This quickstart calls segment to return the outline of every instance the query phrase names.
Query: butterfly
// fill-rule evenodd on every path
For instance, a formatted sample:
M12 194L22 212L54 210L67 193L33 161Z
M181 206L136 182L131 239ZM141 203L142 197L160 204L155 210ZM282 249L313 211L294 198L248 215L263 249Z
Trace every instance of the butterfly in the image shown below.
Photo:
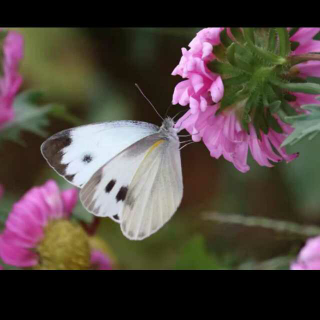
M72 184L80 188L80 200L85 208L91 213L99 217L108 217L119 223L123 234L131 240L142 240L159 230L173 215L181 203L183 192L183 183L180 153L179 128L175 128L173 119L168 117L164 119L161 127L149 123L136 121L118 121L92 124L65 130L54 135L45 141L41 146L42 154L52 168Z

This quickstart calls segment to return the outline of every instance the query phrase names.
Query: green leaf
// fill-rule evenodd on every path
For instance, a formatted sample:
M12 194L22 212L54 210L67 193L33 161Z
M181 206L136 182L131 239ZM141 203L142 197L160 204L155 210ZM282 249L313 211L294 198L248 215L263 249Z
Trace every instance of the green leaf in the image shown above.
M226 48L230 46L233 42L232 41L229 37L227 33L227 29L225 28L220 34L220 38L221 42Z
M302 83L287 83L274 79L272 79L271 82L275 85L283 89L285 89L294 92L298 92L310 94L320 94L320 84L312 83L308 82Z
M287 116L294 116L298 114L294 108L285 100L283 99L281 102L281 106L282 110L286 113Z
M300 43L295 41L291 41L290 44L291 42L291 51L294 51L295 50L299 47Z
M290 41L289 40L289 36L288 32L286 28L276 28L276 30L279 36L280 50L280 54L282 57L286 57L290 53L291 47Z
M17 96L14 102L14 106L16 115L13 121L8 123L1 132L0 136L0 140L10 140L25 146L25 143L20 138L21 131L28 131L45 138L48 134L45 129L49 124L48 116L51 115L70 121L75 124L79 124L79 121L75 117L68 113L63 106L55 104L49 104L39 107L38 105L39 99L44 95L40 92L36 91L25 91Z
M299 29L299 27L293 27L295 28L291 28L289 32L289 37L291 38Z
M275 53L274 52L276 51L277 43L277 36L276 31L272 28L270 28L268 42L268 51Z
M320 131L320 109L318 104L314 104L306 105L301 107L304 109L310 111L310 114L306 114L288 117L287 119L295 129L285 140L282 144L282 146L292 145L298 142L304 138L309 136L309 141L316 136Z
M257 109L262 106L259 105L260 94L258 90L252 92L248 99L244 108L243 114L242 117L242 125L244 129L248 132L249 132L249 128L248 126L251 121L251 117L250 114L252 110L253 107L257 108Z
M261 105L256 106L258 107L254 107L255 112L254 113L253 123L256 130L256 132L260 140L261 140L260 131L261 129L263 133L267 134L269 130L269 125L266 118L264 114L264 109Z
M68 112L67 108L65 106L56 104L57 105L53 105L52 109L50 111L50 115L54 116L54 117L62 119L76 126L78 126L82 124L82 120L79 119L79 118Z
M251 43L255 44L255 41L254 28L246 28L242 29L244 30L244 37L246 41Z
M250 28L245 28L244 33L245 38L247 42L248 46L252 52L259 56L263 59L268 61L272 64L282 65L286 63L288 61L283 57L279 56L273 53L256 46L253 41L252 38L253 30L252 32Z
M223 79L223 83L225 87L231 86L244 84L246 82L250 80L250 76L247 75L247 74L243 74L241 75L225 79Z
M308 82L319 84L320 84L320 78L318 77L307 77L306 80Z
M277 120L273 117L270 111L270 109L266 109L266 119L269 126L272 129L276 132L279 133L283 133L283 131ZM280 100L279 103L281 103Z
M3 63L2 65L3 57L3 44L6 37L8 33L8 31L6 30L1 30L0 33L0 76L4 75L3 74Z
M226 57L226 50L224 46L220 44L221 45L213 46L213 53L219 61L225 61Z
M205 241L202 235L195 235L184 247L180 255L177 260L176 264L175 269L180 270L208 270L227 269L222 263L218 261L216 257L208 253L205 245Z
M227 49L226 53L227 57L228 60L231 65L235 65L235 45L233 42Z
M318 40L319 42L320 38L320 32L313 37L314 40Z
M245 97L242 87L243 86L234 86L236 85L229 87L225 87L224 95L221 101L220 106L216 114L218 114L223 110L229 106L244 99Z
M230 28L230 30L235 39L238 43L243 44L245 40L244 39L243 32L242 34L241 28Z
M236 76L237 76L243 73L241 70L231 65L226 63L222 63L216 60L213 60L208 66L210 70L221 75Z
M269 109L271 110L271 113L277 113L280 109L281 103L283 103L279 100L277 100L273 102L269 105Z

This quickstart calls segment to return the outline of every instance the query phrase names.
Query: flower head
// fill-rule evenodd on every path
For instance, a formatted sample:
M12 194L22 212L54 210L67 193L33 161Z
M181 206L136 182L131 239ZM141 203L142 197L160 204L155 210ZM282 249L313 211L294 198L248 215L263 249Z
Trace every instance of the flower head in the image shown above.
M0 128L4 126L4 124L12 120L14 116L13 102L22 82L22 78L18 71L19 62L23 57L23 40L22 36L18 33L14 31L10 31L6 33L5 31L0 29L0 37L4 38L2 42L2 47L0 41L0 48L2 61L0 61L0 68L1 72L0 77Z
M77 201L77 193L76 189L72 189L60 192L57 185L54 181L50 180L42 186L33 188L26 193L19 201L15 203L12 210L9 215L5 225L5 229L0 238L0 256L5 263L20 267L32 267L42 263L39 251L46 251L48 241L53 237L53 241L59 242L63 241L62 236L59 240L58 235L63 236L59 233L63 228L70 230L65 225Z
M300 252L296 261L291 264L291 270L320 270L320 236L312 238L310 238Z
M320 85L307 82L306 78L310 76L320 76L320 55L310 55L309 52L320 52L320 42L313 39L320 30L320 28L292 28L288 30L283 28L273 29L208 28L200 31L189 45L190 49L182 49L183 56L172 74L181 76L186 79L176 85L173 95L173 104L189 105L189 110L176 124L176 128L188 130L194 141L203 141L209 150L212 157L218 158L222 156L233 164L241 173L249 170L247 163L248 149L253 157L261 166L272 167L274 162L291 161L296 158L297 154L289 155L281 145L292 129L286 117L305 112L300 106L307 103L320 104L315 98L320 92Z
M76 189L72 189L60 191L57 185L53 180L50 180L42 186L34 187L25 194L19 201L15 203L7 219L4 232L0 235L0 257L7 264L19 267L28 268L50 270L76 270L80 269L87 270L91 269L106 270L111 269L113 259L111 259L108 248L104 242L98 238L90 236L80 225L70 219L72 210L74 209L78 199L78 193Z

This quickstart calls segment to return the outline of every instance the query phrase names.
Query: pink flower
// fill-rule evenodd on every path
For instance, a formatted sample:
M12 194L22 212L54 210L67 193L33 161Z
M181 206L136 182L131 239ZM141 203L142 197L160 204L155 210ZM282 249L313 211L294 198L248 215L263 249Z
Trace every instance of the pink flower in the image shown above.
M320 270L320 236L317 237L311 238L310 238L300 252L297 259L294 263L291 264L291 270Z
M299 46L290 54L295 55L307 53L320 52L320 41L314 40L313 38L320 32L320 28L299 28L299 29L292 37L291 35L290 41L299 42Z
M3 63L2 61L3 76L0 80L0 128L6 123L14 118L13 102L22 82L22 77L18 73L18 68L20 60L23 58L23 39L21 35L13 31L9 31L4 41L3 48ZM0 32L4 32L1 29Z
M193 113L206 110L207 106L215 102L219 102L223 95L224 89L222 81L220 76L210 71L207 66L207 63L213 60L214 56L212 52L213 46L220 43L220 33L224 28L208 28L200 31L194 39L189 44L190 49L188 50L182 47L182 57L179 64L172 73L172 75L178 75L189 79L178 84L175 89L173 96L173 105L178 103L184 106L190 104Z
M312 39L320 32L320 28L300 28L289 40L299 43L298 47L290 54L294 55L312 53L320 52L320 41ZM320 77L320 61L307 61L296 66L300 72L299 76L305 77ZM296 101L296 103L300 103L300 105L307 104L319 104L319 101L312 95L300 93L298 95L300 101ZM297 97L297 92L293 94Z
M91 265L93 269L100 270L111 270L112 268L112 266L110 258L104 253L100 250L94 249L91 252Z
M220 45L220 35L224 28L208 28L200 31L189 44L190 50L182 48L182 57L179 64L174 70L172 75L179 75L185 79L176 85L173 95L173 104L179 104L183 106L189 105L189 111L177 121L176 128L185 129L192 135L192 139L197 142L202 140L210 152L211 156L218 159L222 156L229 161L241 172L247 172L250 168L247 164L248 149L257 163L262 166L272 167L274 162L284 161L289 162L296 158L298 154L289 155L280 145L293 130L290 125L283 122L277 114L272 114L273 120L273 127L269 127L265 134L259 126L258 130L249 119L247 131L245 130L241 121L242 113L249 98L244 98L220 112L220 100L224 97L225 89L223 77L213 72L208 68L208 64L216 59L212 51L213 46ZM299 42L299 46L291 53L292 55L311 52L320 52L320 42L312 39L319 32L320 28L301 28L291 37L292 41ZM299 71L301 76L320 76L320 61L311 61L306 63L295 66ZM304 104L314 103L319 104L314 95L293 92L297 100L289 103L298 113L306 112L299 107ZM227 28L227 33L231 41L235 39Z
M273 167L269 161L278 162L284 160L288 162L297 157L297 154L291 155L286 154L284 148L280 147L284 136L292 131L291 127L278 120L279 124L285 132L285 134L280 134L270 129L267 135L260 131L261 136L261 140L257 138L256 132L252 124L250 127L250 135L243 130L234 110L220 112L219 116L215 114L219 107L219 103L213 106L209 106L205 112L200 112L193 114L190 110L177 122L176 127L181 129L184 128L191 134L194 141L200 141L201 138L209 150L212 157L218 159L222 156L227 160L233 163L236 168L243 173L247 172L250 168L247 164L247 158L249 147L254 159L262 166ZM272 146L277 150L279 154L277 154L273 151Z
M35 249L39 243L43 240L45 233L45 228L51 221L61 219L68 219L77 201L77 189L71 189L61 192L54 180L50 180L42 186L34 187L25 194L19 201L15 203L12 210L9 215L5 225L5 229L0 238L0 256L6 264L22 267L28 267L35 266L38 262L39 257Z

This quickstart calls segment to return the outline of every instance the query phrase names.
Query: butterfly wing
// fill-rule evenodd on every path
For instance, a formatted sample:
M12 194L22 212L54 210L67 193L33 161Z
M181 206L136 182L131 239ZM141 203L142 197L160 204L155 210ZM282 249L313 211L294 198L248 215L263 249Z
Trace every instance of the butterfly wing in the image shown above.
M121 222L121 215L130 184L140 165L151 148L161 141L165 141L159 138L159 133L157 133L146 137L136 142L121 152L96 171L89 181L85 184L80 193L80 199L83 205L87 210L95 215L102 217L106 217L107 216L118 222Z
M174 214L181 202L183 191L183 186L181 164L179 145L170 141L165 141L157 145L153 145L149 150L135 174L129 187L121 218L121 230L126 237L133 240L141 240L151 235L161 228Z
M60 175L64 177L67 181L80 188L89 181L93 174L107 162L129 146L141 139L158 131L159 127L149 123L133 121L118 121L112 122L100 123L82 126L76 128L65 130L52 136L43 143L40 150L50 166Z

